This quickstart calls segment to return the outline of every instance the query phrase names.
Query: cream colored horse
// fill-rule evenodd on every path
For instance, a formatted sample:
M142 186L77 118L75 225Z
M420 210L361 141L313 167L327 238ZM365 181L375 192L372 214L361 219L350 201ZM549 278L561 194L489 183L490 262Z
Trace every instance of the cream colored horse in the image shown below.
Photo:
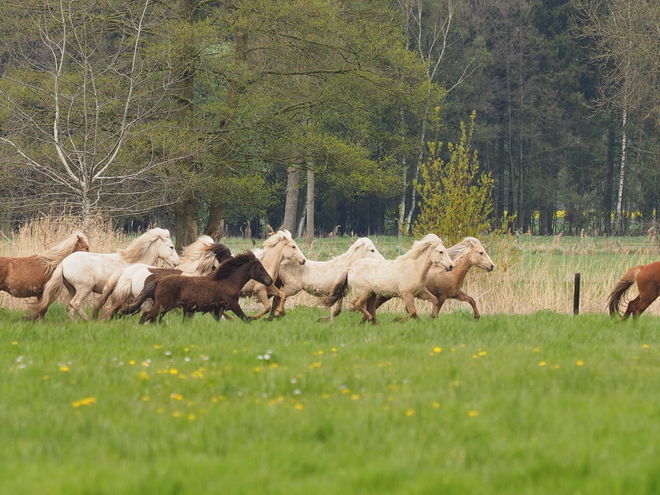
M418 317L414 299L418 297L429 301L437 307L437 298L425 288L428 271L435 264L450 272L454 267L454 263L449 256L440 238L434 234L428 234L422 239L415 242L409 251L393 260L362 259L355 262L337 281L330 296L323 299L323 305L332 306L349 289L354 291L356 295L352 303L355 308L363 313L365 321L377 324L374 305L376 296L386 298L399 297L403 299L409 314L400 321ZM430 316L437 317L437 311Z
M181 262L170 238L169 230L156 228L147 231L125 248L116 253L106 254L81 251L75 252L66 257L57 268L49 281L45 286L41 301L34 305L29 319L43 318L49 307L64 286L68 289L70 299L67 306L67 310L72 320L77 313L84 321L90 319L80 305L91 292L101 293L108 279L117 269L136 263L154 264L159 258L172 266L176 266Z
M106 283L100 297L94 306L93 317L97 317L100 310L109 299L111 303L100 318L105 321L116 314L121 308L126 306L140 295L145 286L145 282L149 276L155 275L159 278L169 274L181 274L185 276L203 276L208 274L225 259L231 256L231 252L224 245L218 244L208 235L201 235L195 242L185 247L181 259L181 263L177 270L156 267L141 263L137 263L121 268L113 273Z
M318 261L308 260L304 265L288 260L282 263L279 274L280 288L289 298L303 290L312 295L321 297L330 295L338 275L347 271L357 260L365 258L380 260L385 259L368 237L362 237L355 241L346 252L326 261ZM333 306L332 317L341 313L342 297ZM280 302L274 297L273 306L277 306Z
M266 239L261 250L255 250L255 254L273 280L277 280L283 260L290 260L301 265L306 263L306 258L292 237L290 232L286 230L280 230ZM251 319L258 319L273 309L268 296L278 297L279 304L272 313L276 317L284 314L284 303L287 295L273 284L267 287L263 284L251 279L242 289L240 295L242 297L256 296L265 309Z

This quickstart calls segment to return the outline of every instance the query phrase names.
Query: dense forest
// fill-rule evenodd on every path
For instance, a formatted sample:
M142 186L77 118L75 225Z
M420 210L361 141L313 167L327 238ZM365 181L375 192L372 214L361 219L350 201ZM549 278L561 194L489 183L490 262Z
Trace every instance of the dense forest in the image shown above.
M187 245L202 232L218 238L227 233L259 236L280 225L308 238L333 233L411 235L424 203L424 167L451 144L459 142L464 123L474 120L469 143L482 176L490 177L489 227L533 234L625 235L655 228L660 193L659 138L660 3L650 0L245 0L101 0L5 0L0 6L0 228L9 230L38 215L79 215L83 222L98 214L111 217L119 227L140 228L153 223L173 229L178 245Z

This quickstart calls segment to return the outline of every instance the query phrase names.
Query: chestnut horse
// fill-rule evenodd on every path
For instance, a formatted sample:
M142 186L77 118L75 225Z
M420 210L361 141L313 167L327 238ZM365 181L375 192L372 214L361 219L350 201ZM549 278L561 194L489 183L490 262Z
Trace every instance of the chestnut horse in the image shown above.
M621 314L620 307L622 302L622 298L635 282L637 283L638 296L630 301L622 317L624 321L632 314L634 318L639 317L655 300L660 294L660 260L646 265L639 265L629 269L615 286L608 299L608 307L610 316L617 314Z
M273 284L273 280L254 253L247 252L225 260L215 271L208 275L202 276L169 275L159 281L154 292L154 305L152 309L143 313L141 322L161 321L163 315L175 308L182 308L184 319L191 317L196 312L210 312L218 321L227 308L244 321L250 321L249 317L244 313L239 304L240 291L249 280L255 280L267 287Z
M75 232L57 245L40 254L36 254L25 257L0 257L0 290L5 291L15 297L21 298L36 297L41 300L44 287L57 267L65 257L74 252L81 251L89 251L89 244L86 236L80 232Z
M119 312L123 314L133 314L140 310L141 305L148 299L153 299L153 294L157 281L169 275L178 274L189 276L202 276L208 274L233 254L225 245L217 243L209 236L203 234L193 243L185 247L181 259L181 263L178 268L163 268L142 264L134 264L116 271L107 282L100 297L94 306L93 318L97 318L102 307L110 298L110 305L103 313L100 320L106 320L113 317ZM144 290L145 286L153 287L149 292Z

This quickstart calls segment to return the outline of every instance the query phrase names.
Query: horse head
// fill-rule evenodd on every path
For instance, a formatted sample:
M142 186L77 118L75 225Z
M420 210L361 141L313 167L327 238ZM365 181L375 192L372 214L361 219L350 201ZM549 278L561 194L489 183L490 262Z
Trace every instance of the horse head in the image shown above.
M283 232L281 233L285 234L280 237L280 242L282 246L282 251L281 251L283 259L292 260L297 262L302 265L306 263L306 258L300 249L290 233L290 232L285 230L277 233Z
M443 267L447 271L452 271L455 266L454 262L449 255L443 243L440 241L433 249L431 254L430 259L434 264Z
M486 252L479 240L475 238L466 238L470 245L470 250L469 254L470 258L470 263L472 266L476 266L490 272L494 270L495 266L493 262L489 256Z
M89 243L87 238L84 234L80 233L77 233L77 241L74 247L73 252L82 251L89 252Z
M160 245L158 249L158 258L161 259L171 266L175 267L179 265L181 261L172 241L168 238L161 239Z
M268 287L272 285L273 281L272 277L268 273L260 261L255 257L250 261L250 268L249 272L250 278Z
M360 247L363 251L363 257L368 258L381 260L385 260L384 256L380 253L374 244L371 240L363 237L364 241Z

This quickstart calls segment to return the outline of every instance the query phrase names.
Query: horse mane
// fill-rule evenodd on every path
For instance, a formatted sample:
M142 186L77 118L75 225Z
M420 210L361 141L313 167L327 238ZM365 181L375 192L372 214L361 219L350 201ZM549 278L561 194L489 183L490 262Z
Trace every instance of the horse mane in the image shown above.
M236 255L221 263L219 267L214 271L212 276L214 280L220 280L228 277L238 268L247 263L257 259L253 252L247 251L245 253Z
M462 241L447 249L447 252L452 260L456 260L471 248L471 247L481 245L480 241L474 237L465 237Z
M417 259L425 253L428 249L432 249L439 244L443 244L441 240L437 235L433 234L428 234L420 240L414 242L410 250L396 258L402 260L413 259Z
M279 230L264 241L263 245L264 251L275 246L283 240L285 239L290 240L292 239L291 233L287 230Z
M130 263L133 263L141 260L150 248L152 243L160 239L162 240L169 239L170 235L169 231L167 229L157 228L153 228L141 235L125 248L118 251L122 259Z
M72 253L80 238L83 238L88 245L89 243L87 238L81 231L76 231L70 235L64 240L55 246L50 248L41 254L37 255L39 259L46 268L52 270L67 256Z
M203 235L198 237L196 241L184 248L179 268L182 272L190 274L197 273L206 273L210 272L215 258L215 254L208 255L215 242L209 235Z
M337 256L333 257L333 260L343 259L344 258L348 258L354 254L356 250L369 242L371 242L369 238L365 237L361 237L351 245L347 251Z

